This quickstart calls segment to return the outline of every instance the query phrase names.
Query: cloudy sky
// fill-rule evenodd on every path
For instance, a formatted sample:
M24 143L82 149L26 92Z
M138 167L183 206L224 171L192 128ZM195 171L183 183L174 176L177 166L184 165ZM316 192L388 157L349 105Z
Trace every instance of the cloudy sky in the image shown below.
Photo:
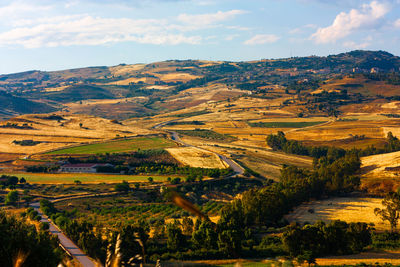
M9 73L34 69L45 70L55 70L87 66L112 65L123 63L145 63L170 59L230 60L235 61L296 56L317 55L328 55L357 49L376 50L385 50L400 56L400 0L245 0L68 0L0 0L0 73Z

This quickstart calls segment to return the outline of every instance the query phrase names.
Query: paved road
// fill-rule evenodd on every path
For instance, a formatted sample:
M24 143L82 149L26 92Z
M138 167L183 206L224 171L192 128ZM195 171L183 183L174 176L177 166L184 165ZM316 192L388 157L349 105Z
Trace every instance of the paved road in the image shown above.
M58 236L59 239L62 246L85 267L95 267L96 265L78 246L74 244L74 242L67 237L53 222L49 220L47 216L42 213L39 209L40 205L39 202L34 202L36 203L32 203L29 205L35 209L35 210L39 212L40 216L42 217L41 222L48 222L50 226L50 227L49 231L54 234Z
M233 169L235 173L232 176L238 175L242 175L244 172L243 168L235 162L229 158L225 156L220 154L213 151L210 152L217 154L216 155ZM181 140L177 132L173 131L170 131L171 135L171 139L185 146L190 146L195 147ZM198 149L202 149L204 148L200 148Z
M234 173L232 176L239 175L243 175L244 173L244 169L238 164L231 159L225 156L220 154L213 151L209 151L213 153L214 153L223 161L227 164L233 169ZM171 139L178 143L182 144L183 146L192 147L196 147L192 145L185 142L181 140L178 133L174 131L168 131L171 135ZM173 121L167 121L153 126L154 129L160 128ZM197 148L205 150L205 149L197 147ZM172 120L175 121L177 120Z

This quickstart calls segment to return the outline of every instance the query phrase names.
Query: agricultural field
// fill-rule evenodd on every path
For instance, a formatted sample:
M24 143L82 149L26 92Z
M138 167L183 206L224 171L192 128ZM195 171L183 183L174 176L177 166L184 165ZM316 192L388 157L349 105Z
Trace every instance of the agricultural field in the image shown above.
M80 173L3 173L6 175L11 175L19 177L19 178L24 177L28 183L55 184L73 184L77 180L83 183L118 183L124 180L131 182L147 182L149 177L152 177L154 181L158 182L162 182L167 181L167 178L170 177L174 178L174 175L167 176L153 175L130 175L108 174L102 174Z
M271 128L302 128L316 125L321 124L326 122L327 121L323 121L309 122L304 121L302 122L249 122L248 124L252 127Z
M283 164L289 164L301 167L311 168L312 164L312 158L308 157L288 154L267 149L266 146L265 139L261 141L259 146L255 147L253 143L251 147L245 143L237 141L230 143L226 143L215 141L209 141L205 142L205 140L186 136L182 138L184 142L197 147L224 155L244 164L246 166L259 173L266 178L273 179L271 180L279 181L280 174L280 170Z
M187 165L192 167L211 168L221 168L223 169L228 167L226 163L220 159L217 155L211 152L201 149L193 147L180 147L178 148L170 148L166 149L173 157L184 165Z
M46 153L51 155L72 154L70 155L79 154L87 154L110 153L115 153L130 152L139 150L156 149L160 149L164 148L175 147L176 145L175 143L164 138L160 137L138 137L138 138L107 142L103 143L92 144L74 147L57 150Z
M342 198L334 198L315 201L303 204L298 207L292 212L284 217L291 222L296 221L302 223L308 222L310 223L314 223L320 220L327 222L335 220L342 220L348 222L357 222L374 223L376 230L390 230L390 226L387 221L383 222L379 217L374 214L374 208L382 208L382 198L368 198L346 197Z
M33 114L15 109L12 114L26 114L0 122L0 168L4 173L24 177L28 183L8 177L2 180L1 200L5 200L9 190L17 189L23 200L42 197L57 198L56 209L69 220L87 221L94 225L100 239L107 234L102 228L117 229L120 223L134 225L139 219L147 222L150 228L149 258L171 261L204 259L193 263L209 266L291 266L295 259L279 259L290 254L301 257L310 252L302 246L302 254L296 255L281 243L291 234L286 222L314 223L320 220L327 222L338 220L373 223L379 234L390 226L374 214L374 208L382 208L382 199L385 193L400 189L400 152L361 157L362 167L358 168L358 158L349 152L325 148L362 149L362 156L378 151L368 147L373 146L384 151L400 150L400 141L390 143L386 137L389 132L400 138L400 75L386 72L400 67L400 58L384 52L356 51L324 58L314 57L240 62L216 62L185 60L107 67L98 67L52 72L30 72L13 75L1 75L0 85L16 96L44 105L40 111L53 113ZM317 258L317 264L391 263L400 265L400 252L367 251L353 256ZM106 162L115 165L101 170L115 174L91 173L50 173L65 161L73 163ZM195 218L191 202L219 226L208 225L198 226L196 235L186 234L178 238L185 217ZM228 165L221 159L220 154L243 166L244 174L218 180L229 172ZM339 241L345 248L331 253L340 255L352 241L364 245L358 250L352 248L344 253L357 253L363 248L376 248L357 239L346 238ZM370 72L373 62L381 63L383 70L373 76ZM283 131L288 142L280 135L267 146L266 137ZM365 65L364 74L357 74L353 69L355 65ZM175 192L187 200L176 205ZM77 237L83 241L96 239L82 234ZM326 253L328 245L321 243L320 255ZM253 256L254 260L237 260L237 258ZM321 196L343 196L320 200ZM350 235L359 230L349 229L345 233ZM358 183L354 176L361 176L361 188ZM205 259L226 259L230 257L235 259L214 261ZM260 255L250 255L251 251L260 251ZM0 107L0 115L9 108ZM28 173L24 171L44 171L44 173ZM295 236L295 242L300 242L301 236ZM26 84L26 91L21 90L21 84ZM302 146L317 146L313 150ZM210 244L204 245L204 235Z
M23 115L6 121L0 122L0 153L11 153L30 154L39 153L71 145L112 139L118 137L144 135L152 133L145 129L120 124L110 120L92 116L84 115L69 115L61 114L29 115ZM18 145L13 143L14 140L20 141L23 140L31 140L40 142L39 144L27 146Z
M382 265L386 265L390 264L394 266L400 266L400 251L396 250L388 250L386 251L381 251L371 252L369 251L354 255L339 256L319 258L315 259L317 264L323 266L354 266L362 263L366 266L373 266L378 264Z

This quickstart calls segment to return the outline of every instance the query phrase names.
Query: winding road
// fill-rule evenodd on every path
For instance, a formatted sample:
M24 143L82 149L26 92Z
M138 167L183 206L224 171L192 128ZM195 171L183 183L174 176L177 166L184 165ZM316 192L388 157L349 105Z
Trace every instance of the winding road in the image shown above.
M206 150L207 151L215 154L223 161L232 168L234 172L231 176L242 175L244 174L244 170L241 166L231 159L221 154L217 153L216 152L207 150L203 148L197 147L187 143L182 140L181 139L178 133L174 131L164 130L165 131L171 134L171 139L176 142L181 144L182 146L191 147L195 147L202 150ZM172 121L168 121L157 124L151 128L155 129L158 129L162 127L167 125L168 123L178 121L176 120L170 120Z
M50 232L58 237L60 241L60 243L64 250L66 250L70 255L71 256L75 258L80 262L83 267L94 267L97 265L71 240L44 214L39 210L40 206L39 202L35 202L30 204L30 206L34 208L39 214L42 218L39 222L45 222L49 223L50 228L49 229Z

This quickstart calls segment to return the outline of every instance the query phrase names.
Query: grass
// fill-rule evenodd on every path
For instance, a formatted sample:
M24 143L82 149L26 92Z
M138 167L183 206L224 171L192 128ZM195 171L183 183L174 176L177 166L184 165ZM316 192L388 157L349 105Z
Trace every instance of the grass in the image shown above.
M249 126L253 127L272 128L302 128L316 125L321 124L327 122L325 121L306 121L308 122L302 121L304 122L256 122L254 123L248 122Z
M164 176L156 175L129 175L107 174L99 174L77 173L58 173L54 174L46 173L8 173L5 175L11 175L19 177L24 177L27 181L29 183L57 184L62 183L74 183L77 179L83 183L117 183L125 180L129 182L148 182L148 177L152 177L154 181L161 182L167 180L168 176Z
M115 153L128 152L135 151L139 149L143 150L150 149L159 149L163 148L176 147L175 143L166 139L159 137L141 137L138 138L100 143L85 145L52 151L47 153L51 155L58 154L86 154L109 153Z

